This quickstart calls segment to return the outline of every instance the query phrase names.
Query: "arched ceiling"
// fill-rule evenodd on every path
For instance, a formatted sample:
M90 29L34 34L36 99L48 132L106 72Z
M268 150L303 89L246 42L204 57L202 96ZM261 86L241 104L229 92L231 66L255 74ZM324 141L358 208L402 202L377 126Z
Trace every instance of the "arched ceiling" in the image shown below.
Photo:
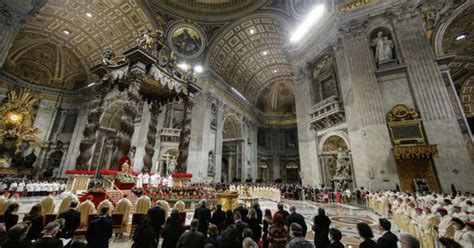
M260 91L257 100L257 106L265 115L270 116L295 115L295 98L293 93L291 89L287 84L283 83L274 83L269 85Z
M39 12L39 13L26 24L24 30L29 33L40 34L49 38L52 43L64 46L74 51L89 68L99 62L100 54L103 48L110 45L118 55L124 49L129 47L144 29L153 29L152 24L141 7L136 0L50 0L46 4Z
M474 56L474 38L473 40L474 32L474 5L472 5L466 9L454 19L450 25L447 29L443 37L443 50L445 54L454 53L458 55L467 55ZM457 36L465 32L471 33L466 39L457 41L456 39Z
M265 4L268 0L146 0L147 4L151 7L153 13L159 13L165 11L184 18L199 21L208 21L213 22L226 21L238 18L248 14L256 10Z
M279 15L267 13L256 13L236 21L223 30L212 42L207 54L207 63L209 67L224 79L227 83L238 91L250 101L255 103L260 90L269 84L278 83L284 83L291 84L292 80L291 69L286 55L283 48L288 39L286 30L289 24Z
M474 4L471 4L456 16L446 29L446 30L442 38L442 46L444 54L455 54L456 56L455 60L450 63L450 72L452 77L456 84L458 89L460 89L465 80L474 74ZM459 40L455 40L462 33L469 35L465 39Z
M87 75L86 70L78 57L68 48L64 46L51 43L48 38L35 34L20 33L16 37L10 49L4 66L6 71L28 82L39 85L68 90L73 90L84 86L87 81Z

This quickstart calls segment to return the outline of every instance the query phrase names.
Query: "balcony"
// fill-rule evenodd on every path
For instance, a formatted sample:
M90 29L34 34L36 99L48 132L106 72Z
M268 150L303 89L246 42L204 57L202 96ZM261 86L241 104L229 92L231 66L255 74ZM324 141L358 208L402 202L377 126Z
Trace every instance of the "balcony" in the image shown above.
M345 116L343 104L338 98L337 96L332 96L320 102L313 106L310 116L310 121L312 128L316 131L320 131L337 125L345 122Z
M161 131L161 142L175 143L179 143L180 133L181 133L181 129L165 128L164 127Z

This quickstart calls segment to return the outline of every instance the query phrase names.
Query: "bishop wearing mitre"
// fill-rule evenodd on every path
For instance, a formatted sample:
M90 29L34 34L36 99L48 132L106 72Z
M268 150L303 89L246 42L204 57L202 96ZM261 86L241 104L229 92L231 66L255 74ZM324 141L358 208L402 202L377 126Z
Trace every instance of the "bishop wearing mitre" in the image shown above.
M120 199L117 203L113 212L115 214L121 214L123 215L122 220L122 226L120 232L123 233L126 231L127 226L129 218L129 212L132 204L130 200L127 197L129 196L126 194L124 194L122 199Z
M109 215L110 216L114 209L114 205L113 204L109 199L107 196L103 201L99 203L99 204L97 208L99 212L103 207L108 207L109 211L107 215Z
M147 213L151 206L151 201L149 197L145 195L140 196L137 201L136 209L135 213L140 214L147 214Z
M79 201L77 197L74 193L67 192L65 197L62 200L60 204L59 211L58 209L58 214L59 214L66 211L70 208L70 205L72 201L75 201L79 202Z
M81 216L81 226L87 226L88 218L90 214L95 214L96 212L95 206L93 202L92 201L93 197L92 196L88 196L86 201L80 203L77 210L80 212Z
M42 215L51 214L54 212L55 204L55 193L50 193L49 195L44 197L40 202L40 204L42 208Z

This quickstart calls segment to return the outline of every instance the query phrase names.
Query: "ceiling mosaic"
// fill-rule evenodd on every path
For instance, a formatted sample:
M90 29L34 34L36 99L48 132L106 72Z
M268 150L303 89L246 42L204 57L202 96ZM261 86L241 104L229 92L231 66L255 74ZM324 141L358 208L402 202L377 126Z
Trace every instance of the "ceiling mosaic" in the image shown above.
M251 13L264 5L268 0L146 0L146 2L151 9L153 13L160 13L165 11L184 18L199 21L210 21L215 22L232 20Z
M256 14L242 19L234 23L221 32L213 41L207 53L207 65L220 75L229 85L233 87L253 103L255 103L260 90L269 84L274 83L292 83L291 69L286 55L283 48L287 40L285 29L285 24L277 16L273 15Z
M86 70L78 57L68 48L64 46L51 43L48 38L37 35L24 33L20 33L15 39L7 57L5 64L5 70L28 82L39 85L68 90L73 90L85 86L87 79L87 75Z
M54 1L48 1L44 7L39 11L39 14L26 24L25 31L29 33L40 34L49 37L53 43L67 47L77 53L82 61L90 67L97 63L100 58L100 53L105 47L110 45L118 54L129 46L144 29L152 29L151 23L143 10L136 0L56 0Z

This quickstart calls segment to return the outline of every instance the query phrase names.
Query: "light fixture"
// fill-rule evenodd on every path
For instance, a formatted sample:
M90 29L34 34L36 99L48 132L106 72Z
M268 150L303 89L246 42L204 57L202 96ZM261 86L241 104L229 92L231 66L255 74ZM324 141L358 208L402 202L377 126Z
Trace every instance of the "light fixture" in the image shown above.
M93 82L89 84L88 83L87 87L91 87L91 86L95 85L95 82Z
M267 51L263 51L262 53L263 55L267 55L269 53Z
M63 30L63 33L67 35L70 35L71 34L70 31L66 30Z
M323 4L319 4L313 8L307 15L303 22L298 26L296 30L292 35L290 39L291 42L296 42L298 41L307 34L310 29L320 18L325 11L325 8Z
M273 73L277 73L279 71L275 69L274 68Z
M257 31L253 28L249 29L249 31L250 34L255 34L256 32Z
M194 66L194 68L195 72L200 73L202 73L204 70L202 66L201 65L198 65Z
M92 13L88 12L86 14L87 17L92 18L93 17Z
M455 40L458 41L460 41L466 39L469 35L470 34L466 32L462 32L464 33L461 33L457 36L456 36Z
M179 62L178 67L183 70L188 70L189 69L189 65L187 63L183 62L181 63L180 64Z

